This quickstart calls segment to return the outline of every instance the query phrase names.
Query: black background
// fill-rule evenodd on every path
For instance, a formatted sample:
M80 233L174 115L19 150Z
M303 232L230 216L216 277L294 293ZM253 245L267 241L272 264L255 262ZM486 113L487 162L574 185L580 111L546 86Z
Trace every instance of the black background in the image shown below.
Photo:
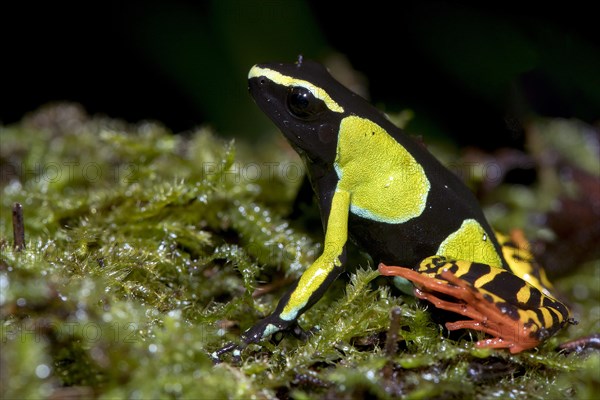
M148 9L161 10L168 2L51 2L2 6L2 41L0 122L10 125L48 101L79 101L90 114L100 113L133 122L145 119L159 120L177 133L208 123L224 135L242 135L248 131L263 129L266 125L245 93L245 73L254 62L275 60L292 61L305 39L308 56L321 57L328 51L334 50L346 55L352 66L368 78L371 97L377 104L384 104L393 110L411 106L424 121L452 135L458 143L473 143L483 147L521 146L519 120L524 109L544 116L575 117L592 124L598 121L600 106L597 102L600 89L599 75L582 78L577 67L600 70L597 14L574 3L545 4L541 7L503 3L481 6L458 2L398 2L392 7L386 2L368 2L351 6L344 2L328 3L327 8L315 0L304 7L299 1L227 2L236 14L231 26L222 30L222 36L232 36L228 43L218 36L219 26L214 16L217 2L171 1L189 11L187 16L200 29L211 23L213 27L196 36L213 45L211 52L198 45L198 52L179 53L179 64L194 58L212 66L198 76L197 80L214 81L210 89L191 90L194 80L185 85L139 42ZM544 69L544 65L537 65L517 75L510 85L486 97L471 87L466 89L460 75L448 70L442 61L478 52L477 47L458 47L457 51L423 45L433 38L444 38L443 27L429 35L427 31L434 21L451 22L464 11L475 23L453 37L464 38L465 44L494 33L485 29L485 18L498 22L506 32L517 32L516 37L529 39L541 55L565 47L561 81ZM496 72L487 64L481 66L481 71L491 70L479 86L484 92L487 82L507 68L501 64ZM295 26L286 27L295 17L282 13L290 7L306 11ZM240 88L239 93L226 89L224 98L235 99L234 105L229 106L218 91L227 84ZM156 32L145 37L160 38L171 27L159 24L151 26ZM225 60L236 58L230 55L239 55L233 68L225 68ZM516 102L512 92L516 86L522 96ZM192 93L203 92L204 101L195 100ZM221 113L211 112L211 96ZM263 19L253 23L253 12L260 12ZM510 55L515 53L509 48L498 50ZM429 124L423 123L421 129L427 133ZM216 74L222 64L224 75ZM572 86L569 79L579 80Z

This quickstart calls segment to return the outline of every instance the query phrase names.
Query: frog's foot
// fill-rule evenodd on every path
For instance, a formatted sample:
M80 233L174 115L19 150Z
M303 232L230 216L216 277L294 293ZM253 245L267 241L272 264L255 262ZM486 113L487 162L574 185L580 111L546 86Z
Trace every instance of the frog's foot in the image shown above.
M231 342L228 343L228 344L210 354L210 357L214 364L218 364L222 362L221 357L225 354L231 352L235 360L240 360L241 351L245 346L241 345Z
M445 323L447 330L470 329L480 331L493 336L493 338L477 341L476 348L507 348L512 353L517 353L537 346L541 341L537 326L529 324L523 324L519 319L518 311L514 307L506 304L498 305L487 299L483 293L468 282L455 276L452 272L445 269L434 278L407 268L379 264L379 271L382 275L403 277L417 286L414 291L416 297L430 302L438 308L456 313L468 318L468 320ZM440 298L441 294L445 299Z
M270 338L273 342L277 343L282 340L284 332L288 332L300 340L305 340L310 336L310 332L306 332L299 326L295 320L288 321L282 320L276 313L271 315L259 321L242 335L240 343L229 342L223 347L210 354L213 363L217 364L221 362L221 357L227 353L231 353L235 361L240 361L242 350L251 344Z

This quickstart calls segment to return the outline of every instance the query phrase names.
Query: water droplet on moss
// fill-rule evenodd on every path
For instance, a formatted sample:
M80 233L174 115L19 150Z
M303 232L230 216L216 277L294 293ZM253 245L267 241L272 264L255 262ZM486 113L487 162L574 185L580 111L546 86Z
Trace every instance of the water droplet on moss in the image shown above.
M84 310L80 309L78 309L75 314L77 319L80 320L87 320L87 314Z
M45 364L40 364L36 367L35 372L37 377L41 379L43 379L47 378L50 374L51 370L50 371L50 367Z

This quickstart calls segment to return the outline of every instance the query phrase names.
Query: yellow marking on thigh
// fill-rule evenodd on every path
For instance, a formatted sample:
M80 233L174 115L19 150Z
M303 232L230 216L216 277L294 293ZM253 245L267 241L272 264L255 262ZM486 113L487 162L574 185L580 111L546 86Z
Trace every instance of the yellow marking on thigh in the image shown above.
M531 293L531 289L527 285L523 284L523 285L519 290L517 293L516 297L518 302L524 304L525 304L529 301Z
M459 229L449 235L440 245L436 254L445 256L452 259L459 260L466 260L485 264L494 267L500 267L502 264L501 259L497 252L491 239L480 224L474 219L465 219Z

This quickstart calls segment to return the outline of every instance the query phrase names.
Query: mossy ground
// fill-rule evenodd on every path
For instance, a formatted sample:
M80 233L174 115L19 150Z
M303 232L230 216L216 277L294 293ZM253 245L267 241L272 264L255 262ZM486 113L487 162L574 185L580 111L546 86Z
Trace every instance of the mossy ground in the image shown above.
M451 336L432 321L430 310L410 297L400 295L360 257L317 305L301 318L302 327L319 327L306 343L288 336L278 345L267 343L248 347L238 364L229 359L215 367L208 355L272 310L282 291L320 253L320 228L287 218L302 180L302 166L279 137L259 147L223 141L204 129L176 136L157 123L130 124L105 118L89 118L74 104L42 109L14 126L0 127L2 179L0 231L0 291L1 323L0 383L2 398L217 398L450 398L592 398L600 388L600 358L597 353L563 355L555 350L560 342L600 331L599 261L590 261L556 284L569 301L580 324L564 330L537 349L519 354L474 349L471 335ZM13 249L11 211L14 202L23 204L27 248L19 252ZM398 351L384 351L391 309L400 307Z

